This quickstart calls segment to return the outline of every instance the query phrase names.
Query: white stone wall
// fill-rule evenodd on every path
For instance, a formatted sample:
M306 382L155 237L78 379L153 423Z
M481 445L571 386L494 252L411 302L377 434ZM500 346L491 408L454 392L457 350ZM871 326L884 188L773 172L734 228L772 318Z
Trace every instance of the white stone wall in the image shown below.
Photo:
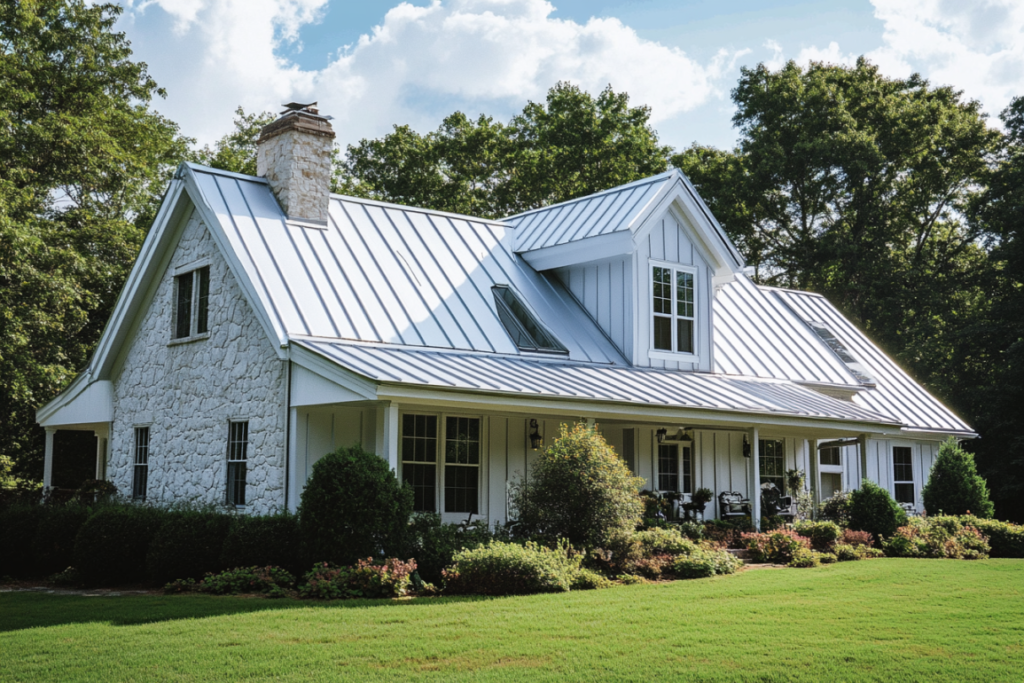
M247 511L261 514L284 508L285 398L285 369L202 221L194 212L162 278L154 298L128 348L127 354L114 383L114 424L108 475L121 493L132 493L134 427L150 424L150 448L147 499L161 504L183 501L220 504L226 500L226 457L229 419L249 420ZM209 337L171 345L174 268L209 258L210 274L209 303Z
M331 173L331 153L333 145L333 136L314 135L302 129L289 129L261 142L258 149L258 174L267 178L287 217L322 222L327 222Z

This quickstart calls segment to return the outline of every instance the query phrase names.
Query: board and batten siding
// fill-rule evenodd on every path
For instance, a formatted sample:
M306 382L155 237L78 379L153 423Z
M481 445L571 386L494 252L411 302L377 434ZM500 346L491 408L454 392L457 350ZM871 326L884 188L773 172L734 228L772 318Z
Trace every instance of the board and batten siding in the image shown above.
M632 358L634 336L633 331L634 321L632 288L633 278L632 272L633 262L631 257L624 257L555 269L555 273L558 278L617 348L627 358Z
M888 491L891 495L895 495L894 478L893 447L911 447L914 483L915 505L918 512L923 510L922 490L928 479L940 445L938 441L919 441L900 439L868 439L864 460L866 467L864 476ZM861 479L855 479L851 488L858 487Z

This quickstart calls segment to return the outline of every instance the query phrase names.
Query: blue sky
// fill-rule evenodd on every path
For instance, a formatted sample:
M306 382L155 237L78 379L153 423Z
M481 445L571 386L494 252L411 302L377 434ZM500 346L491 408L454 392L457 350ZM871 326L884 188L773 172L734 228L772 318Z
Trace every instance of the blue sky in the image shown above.
M169 96L157 108L181 124L184 133L207 143L229 130L235 106L264 111L292 99L320 101L322 110L335 116L340 144L385 134L393 125L406 123L423 132L436 127L443 116L455 110L507 119L531 99L538 101L556 80L570 80L595 93L607 84L652 107L652 121L664 142L680 149L694 142L727 148L735 142L730 94L742 66L764 62L777 67L786 59L848 63L865 54L893 76L919 71L934 82L955 85L996 115L1013 96L1024 92L1024 4L1016 0L874 0L711 2L704 0L420 0L401 4L396 0L123 0L126 11L119 25Z

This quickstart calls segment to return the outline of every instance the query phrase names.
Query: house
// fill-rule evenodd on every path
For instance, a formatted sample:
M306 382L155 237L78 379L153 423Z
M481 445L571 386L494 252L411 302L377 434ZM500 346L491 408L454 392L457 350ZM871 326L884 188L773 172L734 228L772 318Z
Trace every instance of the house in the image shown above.
M495 523L508 519L507 489L566 422L594 422L627 464L651 488L688 494L701 487L749 495L759 516L759 489L766 481L786 489L785 470L802 468L819 499L871 478L907 505L921 509L921 491L942 439L975 437L972 429L920 386L820 295L756 285L745 276L743 259L683 173L674 170L600 193L495 221L329 194L331 126L314 108L293 107L262 131L257 178L186 164L179 167L91 362L66 390L37 413L47 433L45 484L51 484L54 431L87 430L97 435L96 473L133 497L164 503L179 501L225 502L256 513L295 507L315 461L338 446L359 443L379 454L414 489L416 509L436 511L452 522L477 514ZM706 514L719 515L715 499Z

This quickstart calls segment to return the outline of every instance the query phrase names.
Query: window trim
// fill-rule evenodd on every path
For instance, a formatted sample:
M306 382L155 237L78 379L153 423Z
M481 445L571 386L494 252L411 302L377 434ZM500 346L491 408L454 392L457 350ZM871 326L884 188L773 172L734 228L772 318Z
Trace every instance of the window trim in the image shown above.
M209 313L209 296L211 276L211 267L207 258L193 263L174 269L171 306L171 318L169 346L210 338ZM189 333L184 336L177 336L179 303L179 286L180 278L187 275L192 278L189 314ZM204 271L206 284L206 297L201 296L203 276ZM200 332L199 323L201 318L205 318L206 330ZM199 303L205 299L205 310Z
M897 503L902 505L907 504L916 505L918 492L914 476L914 454L912 445L900 444L894 444L890 446L890 454L892 470L892 492L893 498ZM896 455L897 449L905 449L908 454L908 463L901 466L910 468L911 479L904 479L897 479L896 474L897 470ZM897 485L909 485L911 489L911 501L900 501L897 496Z
M702 318L698 315L700 298L699 270L697 266L670 262L657 259L648 259L647 278L647 310L649 339L648 348L648 358L653 359L690 363L700 363L700 326ZM691 320L693 327L693 352L687 352L655 348L655 317L668 317L671 321L672 344L673 349L677 348L678 320ZM664 268L672 271L672 314L668 316L654 313L654 268ZM678 315L675 287L676 271L686 272L693 276L693 317L689 318Z
M787 495L787 482L786 471L788 451L788 440L783 437L771 437L759 436L758 451L758 479L761 485L766 484L765 475L762 474L761 469L766 461L764 445L765 442L777 442L782 444L781 458L782 466L782 471L781 475L771 477L771 479L781 478L781 486L777 487L781 495Z
M132 451L133 463L132 490L132 500L146 501L148 492L149 454L150 456L152 435L151 430L151 424L134 425L133 432L133 447ZM145 445L140 447L139 437L140 433L145 433ZM139 462L140 448L145 450L145 462ZM139 475L140 469L144 474L141 484L141 495L137 492L140 487L139 482Z
M674 492L690 495L694 492L696 479L694 449L692 445L686 445L682 443L657 443L656 438L654 444L655 480L656 490L661 493ZM670 448L675 448L678 468L678 481L676 490L661 488L661 458L660 451L661 447ZM684 451L689 451L689 458L684 455ZM690 483L687 491L687 479ZM689 467L685 465L689 459Z
M228 435L226 448L225 471L225 505L243 508L248 504L247 493L248 455L248 448L250 444L250 419L228 419ZM241 483L242 499L240 504L236 495L232 496L232 484L237 482L237 478L232 480L232 464L237 465L242 462L243 478ZM235 440L234 425L244 425L245 441ZM235 444L242 444L242 458L233 458Z
M457 412L437 412L410 410L399 414L399 426L404 426L405 415L436 417L437 421L437 438L436 461L432 463L405 461L400 451L398 461L399 468L398 477L400 482L404 482L404 465L409 464L435 464L435 495L433 512L442 516L464 520L469 512L445 512L445 470L448 465L459 467L474 467L477 471L477 512L472 514L482 517L488 517L487 465L489 457L488 436L487 428L488 422L483 415ZM465 418L478 420L480 428L479 434L480 454L478 464L446 463L445 458L445 451L447 443L447 418ZM400 430L399 436L400 448L405 432Z

